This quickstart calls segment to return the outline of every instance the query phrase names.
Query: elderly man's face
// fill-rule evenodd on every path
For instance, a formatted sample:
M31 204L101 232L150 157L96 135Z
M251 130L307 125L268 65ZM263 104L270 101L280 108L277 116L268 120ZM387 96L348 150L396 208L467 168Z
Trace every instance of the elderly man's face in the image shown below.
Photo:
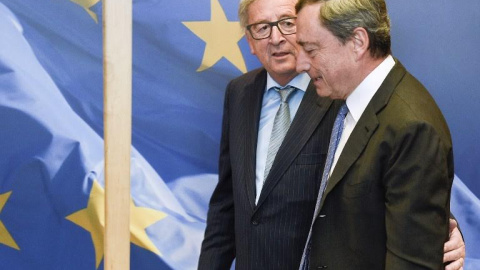
M247 38L252 54L256 55L261 63L269 73L279 84L283 85L287 83L297 75L296 70L296 43L295 34L289 35L283 35L277 27L273 27L271 35L269 38L258 40L253 39L249 32L246 33ZM248 9L248 24L264 22L274 22L281 19L295 16L295 7L296 0L257 0L250 5Z
M344 44L339 40L325 27L321 23L319 19L319 13L323 3L308 5L302 8L297 16L297 41L300 47L297 57L297 72L307 72L312 79L317 91L320 96L327 96L334 99L345 99L353 89L352 83L353 73L353 67L355 66L354 43L349 40Z

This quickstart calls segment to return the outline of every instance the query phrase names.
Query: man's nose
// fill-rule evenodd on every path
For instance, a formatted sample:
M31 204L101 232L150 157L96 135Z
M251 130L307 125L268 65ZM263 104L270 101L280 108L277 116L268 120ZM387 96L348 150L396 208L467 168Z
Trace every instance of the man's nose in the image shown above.
M283 35L280 31L278 27L279 26L272 26L270 40L272 44L277 45L281 43L281 42L285 40L284 36Z
M296 63L296 69L297 73L306 72L310 69L310 64L308 59L305 54L305 53L302 48L299 48L297 52Z

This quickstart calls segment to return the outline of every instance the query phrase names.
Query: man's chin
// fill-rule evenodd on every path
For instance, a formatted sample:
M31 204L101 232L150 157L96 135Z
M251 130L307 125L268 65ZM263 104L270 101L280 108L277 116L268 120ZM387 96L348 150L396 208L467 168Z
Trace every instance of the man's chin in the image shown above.
M320 87L316 86L316 91L318 96L319 95L321 97L329 97L331 96L331 92L327 90L323 87Z
M281 76L296 76L297 74L296 70L295 65L277 65L275 69L274 68L273 73L277 74Z

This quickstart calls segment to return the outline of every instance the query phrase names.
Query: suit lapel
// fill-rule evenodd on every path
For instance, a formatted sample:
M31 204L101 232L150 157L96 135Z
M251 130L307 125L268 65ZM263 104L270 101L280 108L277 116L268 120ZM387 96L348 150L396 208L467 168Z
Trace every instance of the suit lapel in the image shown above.
M403 66L398 61L384 81L367 106L350 136L329 179L325 192L320 203L320 210L327 196L331 191L342 179L364 150L368 143L371 137L375 132L379 124L377 115L387 104L394 90L405 74L406 72Z
M359 157L365 148L370 138L374 133L378 126L378 120L375 114L368 105L361 118L364 121L359 121L350 136L328 181L328 183L321 201L320 208L328 194L338 183L344 176L348 170Z
M262 204L281 178L284 173L291 165L311 136L332 104L332 100L319 97L316 93L315 86L310 82L297 112L276 156L268 177L265 182L257 205L257 209Z
M242 120L245 121L245 131L244 142L245 148L243 161L246 163L240 168L245 168L244 174L247 195L251 208L255 209L256 187L255 183L256 175L255 173L256 169L256 152L258 136L259 122L263 96L266 83L266 72L264 69L258 73L253 82L251 82L245 86L245 94L240 104L244 104L249 107L245 111L244 109L245 115Z

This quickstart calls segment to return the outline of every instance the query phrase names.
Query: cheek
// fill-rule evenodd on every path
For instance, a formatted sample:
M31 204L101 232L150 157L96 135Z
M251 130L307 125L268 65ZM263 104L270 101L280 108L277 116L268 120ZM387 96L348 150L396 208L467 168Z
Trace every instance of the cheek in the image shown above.
M344 66L340 58L337 57L336 58L334 54L331 55L335 57L332 57L325 59L325 72L329 74L331 78L338 78L338 77L342 72Z
M252 55L256 55L254 48L251 46L250 47L250 51Z
M322 55L317 55L313 57L312 62L315 69L324 75L328 74L328 73L330 69L330 65L327 59Z
M267 53L267 46L262 44L257 44L257 46L255 48L255 53L257 57L267 58L268 54Z
M265 48L266 47L263 43L264 40L259 41L255 40L250 37L247 38L251 54L255 55L258 57L262 57L263 52L264 54Z

